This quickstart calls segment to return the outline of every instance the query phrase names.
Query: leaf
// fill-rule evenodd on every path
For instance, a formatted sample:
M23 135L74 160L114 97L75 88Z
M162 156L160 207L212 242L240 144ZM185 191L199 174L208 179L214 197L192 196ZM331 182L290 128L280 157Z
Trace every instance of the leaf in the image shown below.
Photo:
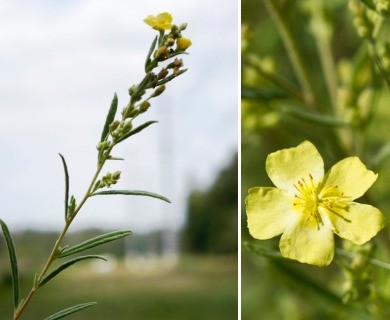
M14 306L15 310L18 307L19 301L20 292L19 277L18 267L16 253L14 245L9 231L7 226L1 218L0 221L1 226L6 242L8 250L10 260L12 277L13 289Z
M62 264L42 279L38 286L39 287L41 287L60 273L72 265L80 261L86 260L89 259L100 259L106 261L108 261L103 257L95 255L86 255L88 256L83 256L75 258L66 262Z
M131 234L132 234L132 232L127 230L123 231L117 231L109 233L104 234L90 239L83 242L79 244L65 249L60 253L58 257L61 258L80 252L100 245L109 242L125 237Z
M158 123L158 121L149 121L133 129L129 132L120 138L117 143L121 142L125 140L131 136L136 134L145 129L149 126L155 123Z
M76 305L60 311L44 319L45 320L55 320L63 318L71 314L75 313L84 309L92 306L98 304L95 302L90 302L88 303L84 303Z
M107 137L109 132L109 128L110 124L114 121L118 105L118 98L116 93L115 93L111 103L111 105L108 113L106 119L103 129L101 137L101 142L105 141Z
M301 108L293 106L288 106L284 105L280 110L281 112L292 116L298 119L309 122L313 124L321 125L325 126L336 127L350 126L351 125L347 122L339 120L331 116L323 115L311 112L306 111Z
M281 99L289 97L284 93L280 91L276 90L265 89L252 87L242 87L241 92L241 97L244 99L256 100L267 101L275 99Z
M151 45L148 53L146 58L145 65L145 72L149 72L151 70L148 68L150 63L150 58L155 48L158 38L158 36L156 36L153 41Z
M69 177L67 165L65 159L62 154L58 153L61 158L63 164L65 177L65 219L67 219L68 213L69 195Z
M373 168L377 170L382 168L382 167L386 162L386 161L390 160L390 142L389 142L385 144L384 144L378 152L372 159L371 161Z
M158 194L152 193L153 192L134 190L105 190L107 191L103 191L97 192L92 194L92 196L101 195L127 195L146 196L156 198L162 200L166 202L171 203L171 201L167 198Z

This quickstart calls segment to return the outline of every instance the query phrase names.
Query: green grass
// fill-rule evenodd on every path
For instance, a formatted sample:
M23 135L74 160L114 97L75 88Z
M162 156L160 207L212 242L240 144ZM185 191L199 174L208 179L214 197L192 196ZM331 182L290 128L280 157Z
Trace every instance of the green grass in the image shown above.
M34 298L23 319L40 320L57 311L78 303L95 301L99 304L67 318L80 320L89 319L99 320L144 319L148 320L159 319L184 319L188 320L207 319L237 319L238 308L237 303L237 257L184 257L177 268L169 271L165 270L135 274L130 272L122 265L112 272L103 274L95 272L86 264L75 266L66 271L51 283L47 284ZM2 286L0 290L0 319L11 319L10 310L12 309L9 289ZM27 287L22 290L27 291Z

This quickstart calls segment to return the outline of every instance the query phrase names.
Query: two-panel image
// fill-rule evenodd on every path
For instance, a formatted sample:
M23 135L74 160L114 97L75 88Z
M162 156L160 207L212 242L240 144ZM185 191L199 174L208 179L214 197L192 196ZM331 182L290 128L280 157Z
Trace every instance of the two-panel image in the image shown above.
M133 320L235 320L388 319L390 315L390 233L388 227L390 204L390 108L390 0L238 0L144 2L75 0L66 2L42 0L4 0L0 2L0 156L0 320Z

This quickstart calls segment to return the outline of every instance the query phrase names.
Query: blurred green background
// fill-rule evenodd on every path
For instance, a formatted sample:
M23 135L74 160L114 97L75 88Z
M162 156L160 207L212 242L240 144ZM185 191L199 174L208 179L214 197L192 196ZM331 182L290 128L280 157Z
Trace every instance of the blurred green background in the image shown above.
M309 2L320 7L324 4L324 18L333 31L330 46L339 79L339 98L344 88L352 96L345 110L355 116L363 114L360 105L364 91L370 90L375 99L374 115L367 126L362 129L360 137L353 136L348 128L337 131L344 143L342 150L332 142L336 131L333 127L305 120L301 117L288 112L283 107L298 102L265 78L254 65L259 66L286 80L294 87L299 87L284 46L273 20L262 1L242 0L242 7L242 135L242 209L242 319L368 319L379 318L388 319L390 295L390 271L373 266L368 269L364 279L356 279L367 292L360 292L361 300L345 305L342 300L347 283L336 259L325 269L265 256L267 252L278 252L279 237L263 242L250 237L246 225L244 200L249 188L257 186L273 186L265 171L265 159L268 154L277 150L295 146L307 139L314 143L324 158L326 170L343 157L357 154L369 168L379 173L378 179L367 195L357 201L377 206L389 219L390 201L389 193L390 163L388 155L390 132L390 100L389 89L381 78L368 53L367 43L358 37L353 21L353 16L348 7L348 1L274 1L282 10L285 21L296 42L316 93L317 103L325 106L323 115L330 115L326 106L330 101L315 41L312 35L307 7ZM375 246L374 257L389 262L389 230L387 226L372 242ZM389 30L388 23L385 19L380 42L386 40ZM350 78L350 83L345 84L345 71L348 67L356 72ZM364 148L359 148L357 138L362 139ZM258 251L259 255L248 249L248 245ZM337 248L342 245L337 239ZM369 316L369 311L377 316Z
M227 166L221 170L212 184L205 189L193 191L188 200L186 225L180 235L181 253L178 261L164 258L159 251L150 251L150 242L160 243L163 236L161 231L141 235L133 234L127 238L89 250L86 254L101 254L108 257L108 262L98 261L81 263L66 270L37 294L28 308L25 319L42 319L57 311L82 302L97 301L98 305L69 317L69 319L201 319L236 319L238 313L237 208L237 154ZM13 234L18 256L22 287L22 293L28 293L34 273L42 267L43 260L56 240L57 234L53 232L25 231ZM12 315L11 277L7 251L4 240L0 239L0 303L1 319L10 319ZM107 231L91 229L72 233L65 242L72 245Z

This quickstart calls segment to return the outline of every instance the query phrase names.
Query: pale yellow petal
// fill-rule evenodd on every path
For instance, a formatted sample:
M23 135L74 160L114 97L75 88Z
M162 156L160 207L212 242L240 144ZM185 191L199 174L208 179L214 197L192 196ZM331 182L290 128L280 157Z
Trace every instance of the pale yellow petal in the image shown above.
M367 169L365 165L362 163L358 157L350 157L342 160L335 164L324 177L323 186L327 186L332 185L337 187L344 195L352 200L356 199L362 196L371 186L375 182L377 178L377 174Z
M353 203L345 209L332 209L334 210L324 209L327 211L332 223L334 227L334 232L342 238L349 240L358 245L364 244L377 234L384 226L384 216L378 209L372 206L358 203Z
M266 171L272 182L278 187L288 191L292 194L295 193L294 183L296 185L298 181L302 179L309 181L310 174L315 182L321 181L324 175L324 164L321 156L313 144L309 141L305 141L298 146L293 148L285 149L269 154L266 161Z
M333 259L334 253L334 237L331 224L328 217L325 215L320 223L312 216L308 219L304 216L295 224L286 229L281 238L279 246L281 253L284 257L296 260L300 262L320 266L320 267L329 265Z
M281 234L284 230L289 222L298 213L294 212L292 201L292 197L286 192L280 189L274 188L251 188L245 200L247 217L249 232L254 238L261 239L268 239Z

